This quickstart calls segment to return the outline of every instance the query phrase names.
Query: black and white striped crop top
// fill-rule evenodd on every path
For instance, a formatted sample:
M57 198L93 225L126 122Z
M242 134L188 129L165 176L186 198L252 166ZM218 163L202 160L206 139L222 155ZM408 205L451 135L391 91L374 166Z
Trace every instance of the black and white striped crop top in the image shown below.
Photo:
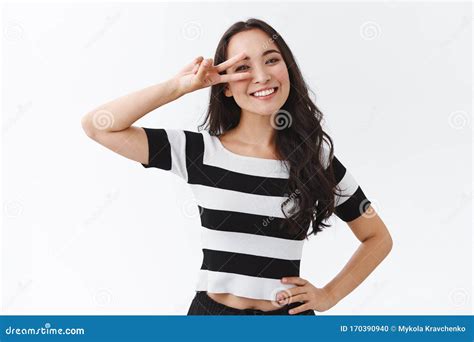
M305 236L293 236L284 230L277 228L285 217L281 209L282 202L288 199L285 189L289 175L283 161L239 155L227 149L216 136L212 136L205 130L198 132L176 129L144 128L148 139L149 155L149 164L141 164L147 168L151 167L170 171L185 180L190 186L195 198L200 213L203 260L195 287L195 291L207 291L213 293L228 293L238 296L256 299L275 300L277 292L296 286L292 284L284 284L279 280L286 276L300 276L300 263ZM360 208L368 206L369 201L355 180L335 156L333 162L338 185L342 192L341 197L337 196L335 215L347 223L363 214Z

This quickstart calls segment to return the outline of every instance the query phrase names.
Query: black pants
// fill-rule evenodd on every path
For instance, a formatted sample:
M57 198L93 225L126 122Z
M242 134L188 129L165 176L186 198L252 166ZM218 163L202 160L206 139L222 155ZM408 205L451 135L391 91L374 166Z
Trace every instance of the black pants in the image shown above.
M296 302L288 304L274 310L265 311L254 309L236 309L217 302L207 295L207 291L197 291L188 311L187 315L290 315L287 311L304 303ZM315 315L314 310L307 310L295 315Z

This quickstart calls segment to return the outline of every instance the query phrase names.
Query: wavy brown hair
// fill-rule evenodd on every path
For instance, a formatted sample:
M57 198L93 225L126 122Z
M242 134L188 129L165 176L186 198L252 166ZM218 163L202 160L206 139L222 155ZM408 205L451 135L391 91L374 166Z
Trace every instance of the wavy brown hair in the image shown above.
M332 163L327 164L327 160L333 160L333 141L320 125L324 116L309 96L309 90L299 69L291 51L279 33L264 21L254 18L234 23L223 35L218 44L214 58L215 65L223 62L228 59L227 50L230 39L239 32L255 29L262 30L277 45L288 68L290 86L290 90L288 98L282 108L270 119L275 120L276 134L276 150L281 159L289 162L289 177L286 191L289 199L283 203L281 208L286 218L284 226L300 238L308 238L312 233L316 234L331 225L323 223L334 213L336 184ZM226 97L224 93L226 83L222 83L211 86L209 104L205 120L199 127L207 129L211 135L217 136L237 126L240 120L241 109L232 97ZM309 229L310 222L312 226L312 231L306 235ZM281 121L292 124L281 126ZM286 207L292 202L291 208L286 211ZM327 147L322 146L326 143Z

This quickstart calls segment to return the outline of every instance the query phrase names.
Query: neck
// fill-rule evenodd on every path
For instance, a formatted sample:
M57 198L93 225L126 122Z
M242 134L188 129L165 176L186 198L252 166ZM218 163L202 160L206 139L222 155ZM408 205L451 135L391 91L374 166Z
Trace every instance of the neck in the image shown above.
M268 147L273 148L275 145L276 132L270 123L271 117L270 115L262 115L242 110L239 124L234 128L234 132L238 139L249 145L254 145L262 147Z

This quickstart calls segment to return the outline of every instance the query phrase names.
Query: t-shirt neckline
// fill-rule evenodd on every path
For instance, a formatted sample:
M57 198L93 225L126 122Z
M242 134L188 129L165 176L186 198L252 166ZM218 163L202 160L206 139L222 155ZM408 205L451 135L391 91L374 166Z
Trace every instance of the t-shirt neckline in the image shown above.
M208 133L211 138L215 139L219 148L226 153L236 158L240 158L250 160L266 162L271 163L278 163L283 162L283 160L277 159L273 159L265 158L250 156L243 155L233 152L224 146L224 145L221 141L218 136L216 136L210 135L210 133L206 131Z

